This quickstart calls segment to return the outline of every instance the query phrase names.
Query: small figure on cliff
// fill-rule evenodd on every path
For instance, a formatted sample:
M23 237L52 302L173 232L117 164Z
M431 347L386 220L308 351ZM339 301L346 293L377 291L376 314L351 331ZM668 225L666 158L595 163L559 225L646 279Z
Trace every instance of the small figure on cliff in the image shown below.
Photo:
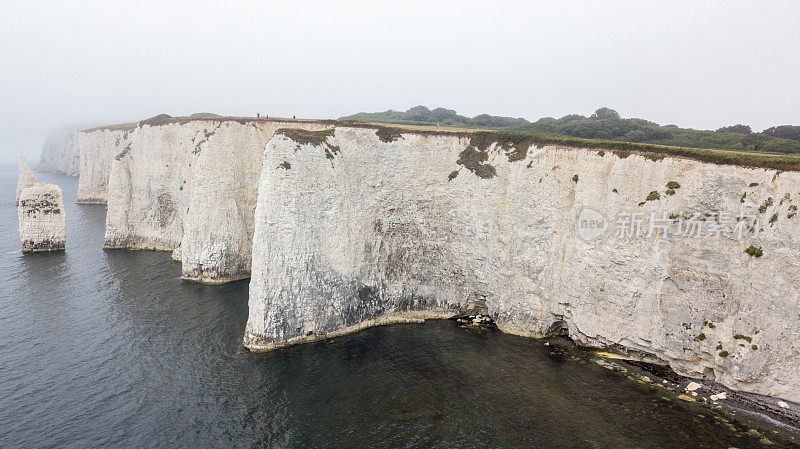
M260 113L257 113L257 118L260 118Z

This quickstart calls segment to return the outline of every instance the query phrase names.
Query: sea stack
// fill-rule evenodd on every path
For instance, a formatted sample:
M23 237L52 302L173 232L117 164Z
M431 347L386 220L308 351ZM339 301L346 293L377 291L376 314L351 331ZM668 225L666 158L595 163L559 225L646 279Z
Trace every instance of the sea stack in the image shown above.
M38 180L32 171L28 166L23 156L20 154L18 164L18 181L16 189L16 199L17 205L19 205L20 195L25 188L30 187L39 182Z
M19 178L17 188L17 204L19 227L19 231L23 252L32 252L64 250L66 237L65 217L62 191L57 185L40 183L25 162L24 158L20 155L19 164Z

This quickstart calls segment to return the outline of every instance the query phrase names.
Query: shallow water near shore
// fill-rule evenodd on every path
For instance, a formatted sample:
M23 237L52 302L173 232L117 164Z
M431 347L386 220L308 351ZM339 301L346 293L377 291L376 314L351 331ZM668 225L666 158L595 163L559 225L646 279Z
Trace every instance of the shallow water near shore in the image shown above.
M180 280L180 267L167 253L144 251L102 251L106 207L74 204L78 178L38 173L40 181L56 183L63 189L67 216L67 250L61 253L24 255L19 251L14 200L16 166L0 167L0 251L0 447L467 447L602 448L762 448L766 437L777 447L800 447L789 437L764 428L759 436L737 422L694 404L677 400L662 388L633 382L596 364L591 353L571 348L554 348L541 341L508 335L492 330L464 329L451 321L385 326L334 339L263 354L250 354L240 344L247 318L248 281L210 287Z

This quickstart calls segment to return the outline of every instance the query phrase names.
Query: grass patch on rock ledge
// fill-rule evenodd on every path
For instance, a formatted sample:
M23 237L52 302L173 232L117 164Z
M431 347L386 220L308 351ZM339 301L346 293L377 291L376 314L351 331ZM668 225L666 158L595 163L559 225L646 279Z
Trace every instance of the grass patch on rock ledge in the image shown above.
M382 128L377 129L376 134L381 142L389 143L399 139L402 137L402 133L400 130L392 128L380 127Z
M763 249L760 247L756 247L752 245L751 245L746 249L743 252L753 257L758 258L762 257L763 253Z
M311 144L315 146L319 146L326 142L327 138L333 136L335 131L333 128L327 130L317 131L313 131L301 129L284 128L276 131L276 134L281 134L298 143L299 144Z
M459 155L457 162L458 164L463 166L474 173L478 177L486 179L493 178L496 174L496 168L488 163L488 151L484 150L482 151L477 149L472 146L467 146Z
M646 198L646 201L651 201L660 200L661 197L658 191L651 191Z
M734 339L740 340L739 339L747 341L748 343L752 343L752 337L738 333L737 332L734 336Z
M313 131L301 129L284 128L276 131L276 134L281 134L298 144L297 150L301 149L299 145L308 144L319 147L324 147L326 158L330 159L334 159L335 155L341 152L339 145L332 145L327 142L328 137L334 136L335 128L331 128L326 130L317 131Z

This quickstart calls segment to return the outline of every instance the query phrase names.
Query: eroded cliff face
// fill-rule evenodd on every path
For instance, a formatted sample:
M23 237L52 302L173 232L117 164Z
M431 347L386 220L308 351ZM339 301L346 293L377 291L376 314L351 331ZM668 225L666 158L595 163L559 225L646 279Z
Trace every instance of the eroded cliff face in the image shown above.
M172 123L156 126L146 124L129 131L126 148L112 158L108 189L109 193L107 211L105 241L105 248L118 248L172 250L179 246L183 233L183 226L192 192L194 165L207 134L211 134L213 127L210 123L196 121L184 124Z
M183 277L207 283L220 283L249 277L254 213L263 149L275 130L281 128L321 129L331 126L314 122L278 121L237 119L176 120L156 125L142 124L129 133L129 148L114 157L111 169L105 242L105 248L172 250L174 258L181 261Z
M18 228L23 252L57 251L65 249L66 231L66 225L62 192L58 185L39 183L20 155L19 166L19 177L17 187L17 198Z
M321 130L332 126L316 123L261 121L245 123L226 121L215 125L213 135L209 135L198 154L194 174L194 184L179 250L182 263L182 274L184 278L207 283L220 283L250 277L252 239L254 230L254 215L263 150L267 142L278 128Z
M45 140L42 151L40 161L38 166L38 170L48 172L64 174L70 176L77 176L80 171L79 128L75 126L66 126L48 135Z
M130 126L118 126L91 129L80 132L78 136L79 162L79 179L77 197L77 203L84 204L106 204L108 195L108 186L112 162L117 155L130 148L132 132L134 128Z
M19 155L18 162L18 181L16 187L16 193L15 197L17 206L19 203L21 192L26 188L35 185L38 181L38 180L33 172L26 163L24 156Z
M370 128L337 127L334 133L298 140L279 133L267 143L259 185L252 253L253 264L245 345L256 351L331 336L381 322L453 315L463 312L469 299L483 298L495 322L506 332L535 336L566 332L581 345L609 348L667 362L682 375L716 380L734 389L800 401L800 275L800 220L794 216L800 201L800 173L715 165L685 159L646 157L606 151L529 146L523 142L495 145L449 134L382 133ZM712 231L723 223L731 229L718 237ZM706 226L702 232L686 231L689 225Z

